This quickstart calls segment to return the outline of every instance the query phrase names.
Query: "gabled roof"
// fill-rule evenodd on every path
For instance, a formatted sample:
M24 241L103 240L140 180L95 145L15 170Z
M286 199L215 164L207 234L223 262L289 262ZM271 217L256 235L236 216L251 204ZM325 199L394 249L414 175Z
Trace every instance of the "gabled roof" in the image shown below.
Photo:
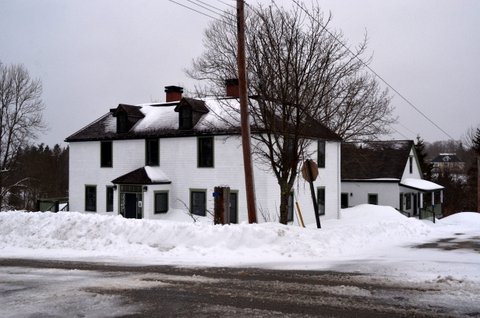
M137 185L160 184L170 184L171 182L167 176L157 167L151 167L147 166L145 167L139 168L121 176L111 181L114 184L128 184Z
M401 180L405 167L409 158L410 151L414 145L413 141L409 140L401 141L381 141L357 143L343 143L341 155L341 176L342 180L358 180L381 179L396 179Z
M176 137L202 135L227 135L240 134L239 100L235 98L214 98L196 99L183 97L179 102L141 104L137 106L121 104L119 106L87 126L66 138L66 142L104 140L156 138L163 137ZM302 133L302 137L341 141L340 137L324 125L311 118L306 118ZM193 129L185 130L179 130L179 117L178 108L183 107L189 107L200 116L194 123ZM127 113L131 126L127 132L117 133L117 120L115 116L121 112ZM255 126L250 115L251 133L260 133L266 131L264 127ZM256 101L252 99L250 104L255 105Z
M173 111L178 112L181 107L190 106L193 111L201 113L208 113L209 111L205 104L205 101L191 98L188 98L184 97L178 104Z

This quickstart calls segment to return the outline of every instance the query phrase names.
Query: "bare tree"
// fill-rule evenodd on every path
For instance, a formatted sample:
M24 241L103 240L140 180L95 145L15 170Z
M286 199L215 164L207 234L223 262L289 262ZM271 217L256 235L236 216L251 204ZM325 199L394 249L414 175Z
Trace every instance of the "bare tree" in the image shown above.
M289 11L273 6L266 7L261 6L249 12L247 19L247 68L249 80L249 94L256 97L250 106L250 113L256 129L262 128L262 133L252 135L260 144L255 150L259 158L264 160L274 172L280 187L280 223L286 223L288 198L295 181L301 161L312 155L308 150L312 139L303 137L313 137L319 121L345 139L358 138L372 138L387 131L386 125L393 122L387 91L381 91L376 80L365 72L365 64L357 58L365 54L366 40L353 50L354 54L342 43L342 34L338 32L332 35L326 29L331 19L330 15L326 20L318 6L313 7L310 14L296 7ZM205 51L186 72L193 78L207 81L206 85L215 94L223 90L225 79L236 77L236 28L227 14L223 20L212 23L205 33Z
M43 129L42 114L44 107L41 97L42 89L41 81L38 79L32 79L27 70L23 65L4 65L0 63L0 207L4 209L5 197L13 187L20 186L24 180L15 181L10 170L19 149L27 145L36 138L36 133Z

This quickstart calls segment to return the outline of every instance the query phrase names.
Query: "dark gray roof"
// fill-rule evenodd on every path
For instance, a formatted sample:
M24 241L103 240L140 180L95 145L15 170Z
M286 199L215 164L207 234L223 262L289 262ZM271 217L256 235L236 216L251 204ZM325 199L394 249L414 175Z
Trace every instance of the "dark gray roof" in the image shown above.
M114 184L128 184L137 185L160 184L169 184L172 182L168 181L162 181L160 182L152 181L148 175L145 169L145 167L143 167L132 171L117 178L111 181Z
M73 134L66 138L66 142L104 140L133 139L206 135L228 135L241 133L239 125L228 125L218 119L223 117L234 120L239 111L227 110L224 103L230 103L236 108L237 99L210 99L202 100L184 97L179 102L160 103L137 106L121 104L115 109ZM313 119L306 118L301 135L308 138L315 138L327 140L342 140L339 136L324 125ZM199 116L190 130L180 130L178 126L179 117L178 108L186 106L191 107ZM118 133L116 127L116 115L121 112L126 113L131 127L127 132ZM267 129L251 126L251 133L261 133Z
M356 143L342 143L341 176L342 180L354 180L386 178L390 178L401 179L406 165L409 158L410 151L414 145L413 141L409 140L401 141L383 141Z

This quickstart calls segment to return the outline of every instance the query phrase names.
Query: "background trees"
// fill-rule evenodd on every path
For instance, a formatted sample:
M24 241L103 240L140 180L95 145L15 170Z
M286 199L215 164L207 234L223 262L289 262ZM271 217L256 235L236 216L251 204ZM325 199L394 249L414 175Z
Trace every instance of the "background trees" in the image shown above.
M272 6L264 7L260 6L248 12L246 33L247 65L249 95L256 97L250 108L250 114L255 125L266 129L267 133L252 135L262 147L255 147L257 157L267 163L277 178L280 188L280 222L286 223L288 198L294 183L301 161L308 156L309 141L303 137L308 124L318 120L345 139L369 139L386 132L389 123L394 121L387 91L381 90L375 79L366 72L365 64L357 58L365 56L366 40L350 51L347 47L341 33L330 34L327 29L331 17L324 18L320 8L315 5L309 14L297 7L289 10ZM205 33L205 51L200 57L194 60L191 69L187 71L192 78L206 81L207 92L223 96L225 79L237 78L236 49L236 27L227 14L223 20L212 23Z
M27 145L36 138L36 134L44 127L42 120L42 113L44 106L41 99L42 87L41 83L39 79L32 79L26 69L23 65L5 65L0 62L0 209L5 207L5 198L15 187L22 186L25 180L16 178L11 169L21 148Z
M68 197L68 148L62 148L58 144L51 148L42 144L30 146L20 149L11 167L13 181L19 184L12 188L5 203L11 209L36 210L37 206L37 200L44 198L61 198Z

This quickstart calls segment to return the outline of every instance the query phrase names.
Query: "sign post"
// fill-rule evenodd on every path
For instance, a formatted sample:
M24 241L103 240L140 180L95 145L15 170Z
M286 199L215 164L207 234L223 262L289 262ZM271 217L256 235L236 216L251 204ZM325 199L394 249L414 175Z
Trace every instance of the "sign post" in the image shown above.
M317 228L321 228L319 212L318 207L318 203L316 197L315 191L314 190L313 181L315 181L318 176L318 167L316 163L312 160L311 159L307 159L304 163L302 167L302 175L305 180L309 182L310 186L312 201L314 209Z

